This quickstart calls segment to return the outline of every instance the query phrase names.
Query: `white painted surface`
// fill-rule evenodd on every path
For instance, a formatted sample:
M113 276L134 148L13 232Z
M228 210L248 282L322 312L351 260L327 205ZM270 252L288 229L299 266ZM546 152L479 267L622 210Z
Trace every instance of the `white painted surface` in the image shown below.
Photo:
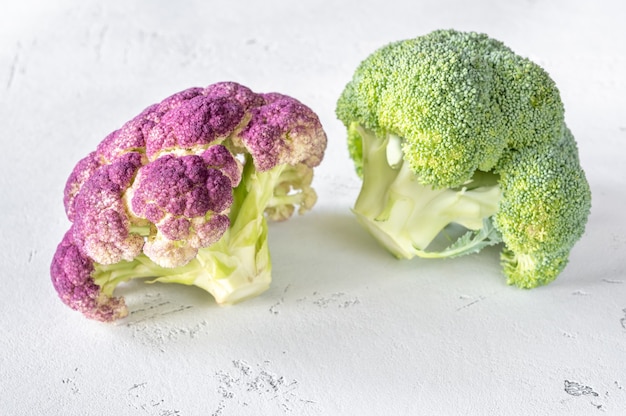
M378 1L142 1L31 0L4 4L0 16L0 190L0 258L3 271L0 282L0 414L5 415L487 415L626 415L626 222L623 214L626 201L626 77L626 7L621 0L499 1L482 0ZM495 251L449 261L397 261L385 253L360 229L348 210L359 188L346 152L343 126L334 118L334 102L360 60L380 45L446 27L486 32L543 65L559 84L567 111L566 117L579 142L582 160L595 195L587 233L572 253L570 265L555 283L540 289L524 291L504 285ZM120 289L134 313L114 326L91 322L60 304L48 279L50 257L68 225L61 203L64 182L72 167L108 133L149 105L178 90L224 80L238 81L257 91L279 91L301 99L319 114L331 140L326 159L315 180L320 197L316 211L270 228L274 267L274 286L262 296L234 307L220 308L199 288L133 283Z

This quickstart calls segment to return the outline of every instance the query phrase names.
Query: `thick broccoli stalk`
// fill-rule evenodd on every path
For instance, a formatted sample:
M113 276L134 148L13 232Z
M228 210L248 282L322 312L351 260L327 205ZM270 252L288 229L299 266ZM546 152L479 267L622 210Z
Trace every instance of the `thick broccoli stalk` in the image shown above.
M363 149L362 188L353 210L359 221L397 258L428 257L454 257L478 251L487 245L496 244L501 241L490 220L497 210L501 194L495 175L477 172L473 179L456 189L443 188L437 189L421 184L402 157L401 139L395 136L379 137L372 132L356 126L361 135ZM446 230L449 238L453 238L458 230L448 227L452 222L470 230L456 243L444 248L439 246L446 241L435 241L442 231Z
M509 283L529 288L550 282L564 269L572 247L583 234L590 208L590 190L579 162L575 140L565 125L563 107L558 89L545 71L534 63L517 55L500 42L482 34L440 30L418 38L389 44L375 52L362 62L338 99L336 113L348 130L348 149L363 183L353 210L358 219L384 247L399 258L424 257L428 258L451 257L478 252L485 247L503 242L502 264Z
M180 92L149 108L104 139L97 149L78 163L67 181L64 201L68 217L73 224L58 248L51 266L52 280L62 300L69 306L94 319L110 321L128 314L124 299L113 297L115 288L121 283L136 278L150 278L150 282L180 283L204 288L221 304L233 303L259 294L268 288L271 280L271 264L267 236L267 220L286 220L297 210L303 214L316 203L316 195L312 187L313 170L322 160L326 145L326 136L316 115L297 100L280 94L257 94L236 83L218 83L203 89L194 88Z

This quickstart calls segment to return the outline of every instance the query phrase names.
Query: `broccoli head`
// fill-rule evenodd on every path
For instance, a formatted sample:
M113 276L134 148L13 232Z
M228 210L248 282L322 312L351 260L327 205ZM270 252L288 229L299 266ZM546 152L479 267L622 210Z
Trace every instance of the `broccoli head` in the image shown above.
M540 66L516 54L501 42L479 33L439 30L417 38L391 43L374 52L359 65L337 102L336 113L347 129L348 149L363 183L353 210L359 220L383 246L399 258L425 257L430 258L451 257L477 252L486 246L504 243L501 259L509 283L528 289L550 282L564 269L573 246L583 234L591 204L590 189L579 161L576 143L564 120L564 109L556 84Z
M316 193L312 187L313 169L322 162L327 140L319 119L312 110L295 99L278 93L260 94L236 83L224 82L201 88L187 89L151 106L108 136L88 155L77 163L66 183L64 197L65 211L72 224L58 247L51 264L52 281L63 303L93 319L111 321L128 315L124 299L114 296L114 289L121 283L134 278L150 278L154 281L195 285L210 292L220 304L233 303L261 293L270 286L271 264L267 238L267 220L287 220L296 209L302 214L312 208L316 201Z

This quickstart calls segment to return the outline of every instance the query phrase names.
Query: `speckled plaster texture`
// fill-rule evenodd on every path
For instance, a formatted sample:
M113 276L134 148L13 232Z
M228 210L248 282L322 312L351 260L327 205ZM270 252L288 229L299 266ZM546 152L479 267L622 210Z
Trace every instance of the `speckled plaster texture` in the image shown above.
M626 169L623 162L626 137L626 35L624 2L567 0L499 2L485 0L293 1L282 0L217 2L29 0L4 4L0 16L0 191L0 293L0 414L7 415L446 415L626 415L626 226L621 209L626 201ZM360 186L347 155L344 128L334 115L335 101L357 64L374 49L391 41L450 27L486 32L544 66L559 85L566 109L566 120L576 137L595 200L588 226L564 273L551 285L526 292L504 284L495 247L479 255L446 261L399 261L382 251L358 225L349 211ZM220 307L202 290L191 287L134 282L120 287L132 314L112 325L92 322L61 304L48 277L51 257L68 225L62 206L63 186L74 164L110 132L151 103L190 86L204 86L221 81L237 81L259 92L279 91L297 98L317 112L329 137L327 154L314 179L320 200L312 213L270 226L270 246L274 262L273 285L262 296L231 307Z

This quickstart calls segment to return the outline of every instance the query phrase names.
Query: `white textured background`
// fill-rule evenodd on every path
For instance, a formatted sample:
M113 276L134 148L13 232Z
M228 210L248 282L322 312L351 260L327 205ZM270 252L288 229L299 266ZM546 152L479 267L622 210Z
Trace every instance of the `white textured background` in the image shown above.
M621 0L501 1L490 0L368 1L140 1L30 0L4 3L0 9L0 415L442 415L625 415L626 409L626 184L624 157L626 146L626 7ZM374 49L389 42L448 27L486 32L545 67L561 88L568 123L579 141L582 162L592 186L594 203L586 234L574 250L568 268L554 284L527 292L504 285L496 250L450 261L398 261L382 251L356 223L348 211L359 187L346 152L343 127L334 117L335 101L357 64ZM49 260L68 225L62 206L62 189L71 168L105 136L148 105L182 89L226 80L237 81L259 92L280 91L300 99L319 114L330 139L325 163L318 169L315 183L320 197L316 211L270 228L275 277L272 288L260 297L234 307L220 308L199 288L134 283L120 288L134 313L114 326L91 322L60 304L48 279Z

